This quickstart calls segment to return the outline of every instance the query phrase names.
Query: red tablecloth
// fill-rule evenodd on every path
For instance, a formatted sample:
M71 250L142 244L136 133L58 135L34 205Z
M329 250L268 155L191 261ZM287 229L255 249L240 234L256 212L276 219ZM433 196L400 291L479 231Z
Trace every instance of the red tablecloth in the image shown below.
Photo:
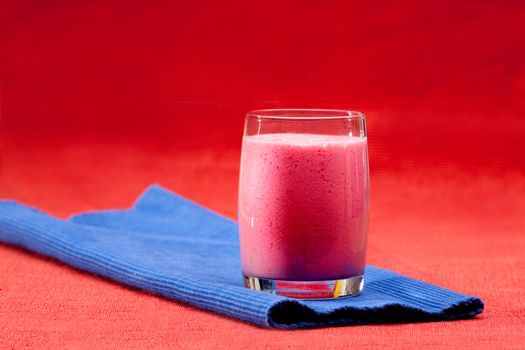
M476 347L482 345L518 347L523 344L525 269L524 204L525 184L523 174L509 171L503 175L481 174L472 175L441 169L438 173L414 174L382 171L374 173L372 179L372 207L369 247L369 262L456 290L480 296L486 303L486 311L474 320L436 323L366 326L288 332L265 330L127 288L75 270L56 262L12 247L0 246L0 339L4 345L18 347L25 345L54 347L60 345L67 347L104 345L137 347L162 346L232 347L259 348L262 344L325 349L329 347L386 345L396 348L414 348L426 345L449 347ZM222 213L235 217L238 151L202 150L181 152L148 150L144 147L109 145L42 146L38 148L23 146L5 149L0 188L3 197L15 198L63 217L76 211L103 208L118 208L129 206L136 195L149 183L158 182Z
M372 181L369 263L483 298L487 306L483 314L471 321L364 326L294 331L276 331L261 329L112 283L16 248L0 245L0 347L76 347L319 348L366 347L387 346L393 348L520 348L524 345L525 306L525 136L524 109L525 6L520 2L327 2L272 2L227 4L212 1L193 3L112 0L81 2L59 1L3 1L0 5L2 139L0 197L16 199L63 217L82 210L126 207L150 183L156 182L231 217L236 217L237 180L243 112L248 108L286 106L352 107L367 113Z

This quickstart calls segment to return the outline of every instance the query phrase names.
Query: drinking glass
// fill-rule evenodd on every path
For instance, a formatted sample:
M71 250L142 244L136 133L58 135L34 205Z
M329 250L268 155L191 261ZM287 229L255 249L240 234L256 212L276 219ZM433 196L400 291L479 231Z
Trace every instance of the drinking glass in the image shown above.
M369 175L365 118L361 112L325 109L269 109L252 111L247 114L243 139L239 191L239 220L241 260L245 286L249 288L295 298L310 299L324 299L358 295L363 290L369 207Z

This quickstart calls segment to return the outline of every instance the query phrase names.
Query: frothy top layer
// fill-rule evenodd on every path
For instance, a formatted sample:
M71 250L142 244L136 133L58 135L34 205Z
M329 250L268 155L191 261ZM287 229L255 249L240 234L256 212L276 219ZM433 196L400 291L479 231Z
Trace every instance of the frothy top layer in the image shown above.
M245 141L278 145L309 146L318 146L339 145L353 143L365 143L368 138L364 137L341 135L327 135L317 134L295 133L273 133L271 134L264 134L248 136L243 137Z

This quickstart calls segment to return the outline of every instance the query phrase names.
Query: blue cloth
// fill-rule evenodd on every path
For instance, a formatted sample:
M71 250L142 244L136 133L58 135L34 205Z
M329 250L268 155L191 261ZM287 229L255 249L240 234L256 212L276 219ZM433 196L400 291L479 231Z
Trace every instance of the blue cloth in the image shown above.
M150 186L130 210L111 210L81 214L66 220L58 219L37 210L12 201L0 201L0 242L15 245L59 260L70 265L130 286L261 326L286 329L361 324L448 320L469 318L483 311L483 302L478 298L465 295L369 265L365 274L365 287L361 296L324 301L301 301L243 288L240 268L237 223L157 186Z

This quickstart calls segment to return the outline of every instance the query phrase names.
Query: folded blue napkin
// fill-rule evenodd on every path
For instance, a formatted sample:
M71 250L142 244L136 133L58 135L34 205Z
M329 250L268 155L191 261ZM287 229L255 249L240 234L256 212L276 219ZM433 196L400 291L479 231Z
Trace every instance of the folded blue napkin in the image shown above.
M243 288L240 266L237 223L157 186L150 186L131 209L102 211L76 215L67 220L62 220L13 201L0 201L0 242L15 245L59 260L70 265L130 286L261 326L288 329L361 324L448 320L469 318L483 311L483 302L478 298L462 294L369 265L365 274L365 289L358 297L321 301L301 301Z

